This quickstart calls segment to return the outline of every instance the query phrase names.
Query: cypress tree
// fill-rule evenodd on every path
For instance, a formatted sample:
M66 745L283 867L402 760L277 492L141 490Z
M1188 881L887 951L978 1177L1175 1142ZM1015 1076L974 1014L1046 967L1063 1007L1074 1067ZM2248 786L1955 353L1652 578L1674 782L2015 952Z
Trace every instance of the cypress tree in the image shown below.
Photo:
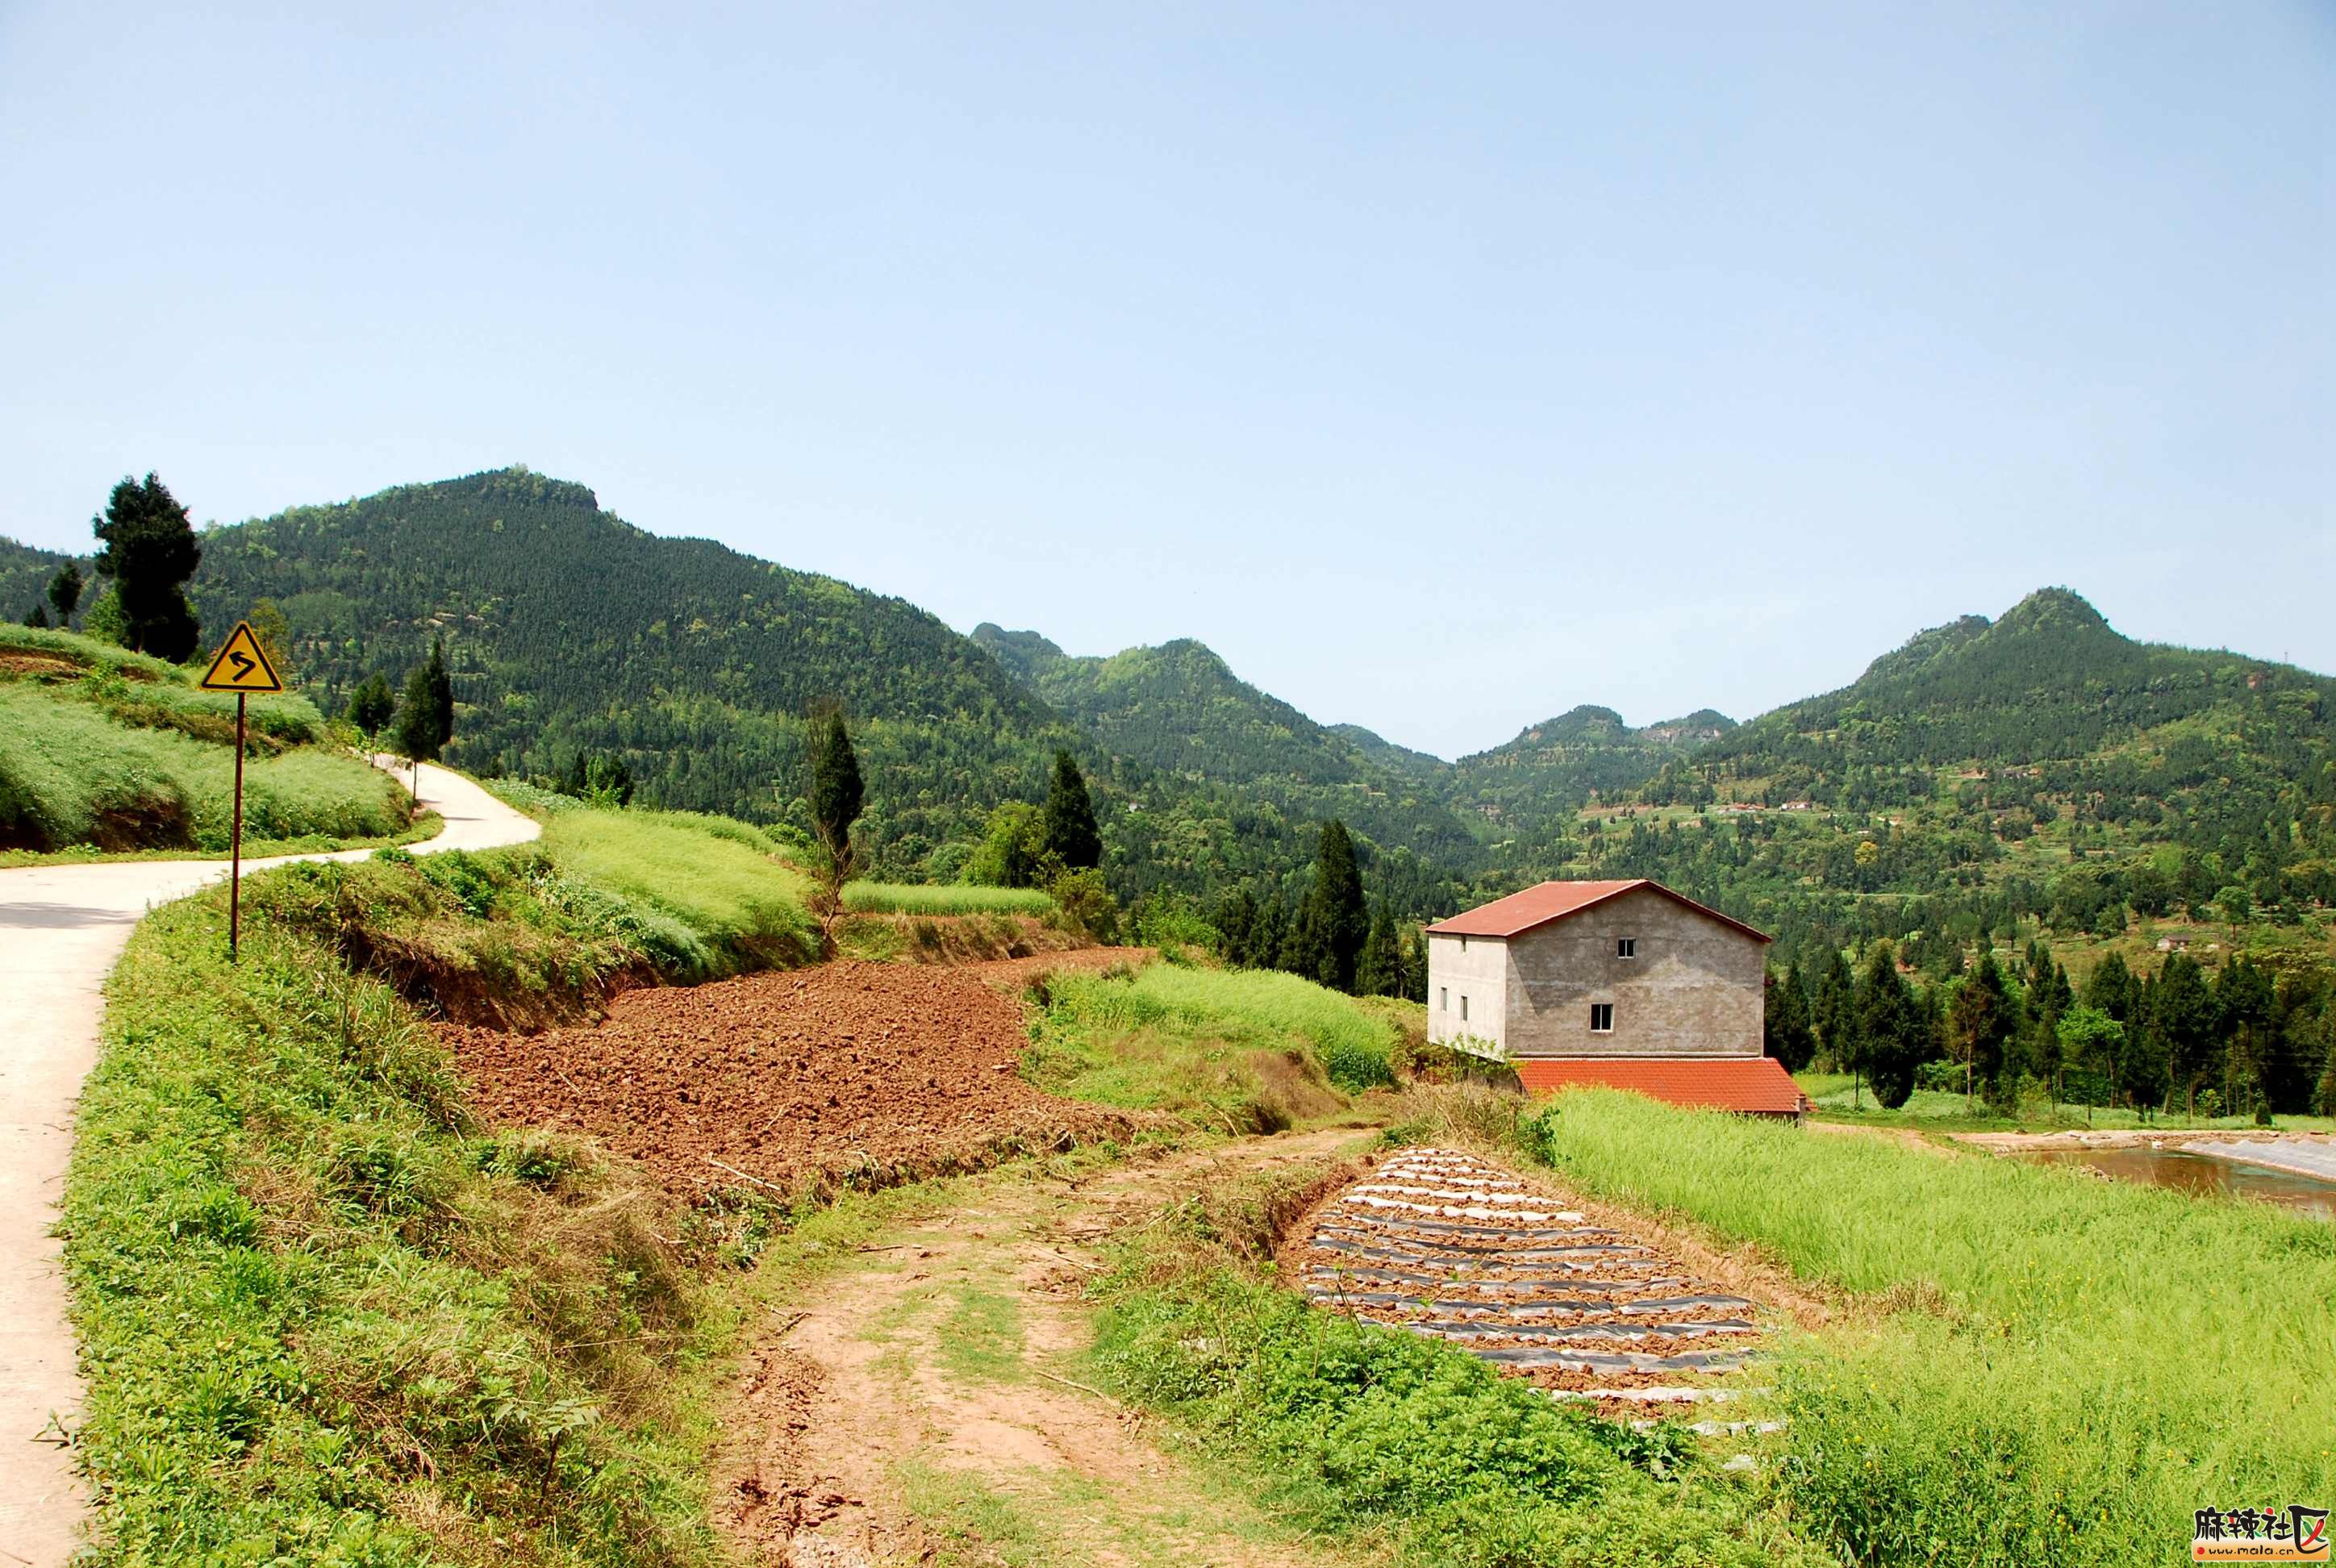
M833 863L848 878L852 861L851 829L861 813L864 796L864 784L841 708L831 710L823 721L815 720L811 760L813 775L811 806L815 835Z
M1930 1052L1930 1020L1899 973L1894 952L1887 942L1877 942L1868 961L1857 999L1858 1053L1881 1105L1894 1110L1903 1105L1913 1092L1916 1068Z
M1280 967L1282 949L1287 934L1287 915L1284 901L1278 889L1268 885L1260 900L1256 917L1251 928L1244 961L1252 968L1271 969Z
M1812 1020L1822 1047L1835 1069L1856 1069L1855 998L1854 983L1848 962L1837 947L1828 950L1827 962L1817 985Z
M26 627L37 628L45 628L50 625L45 606L36 601L24 619L24 623Z
M68 560L52 579L46 590L49 602L55 609L60 627L69 629L83 589L84 579L76 563Z
M1796 963L1769 987L1764 1020L1764 1042L1766 1054L1776 1058L1789 1073L1806 1070L1814 1056L1815 1044L1810 1019L1810 1008Z
M436 760L440 754L440 738L427 666L416 666L409 674L394 723L393 739L395 753L414 764L414 787L418 795L418 765Z
M1044 807L1044 842L1046 852L1056 857L1066 871L1099 868L1102 844L1089 792L1077 765L1066 750L1056 751L1048 794Z
M1356 968L1355 987L1357 994L1366 996L1399 996L1402 980L1400 954L1396 926L1384 899L1377 906Z
M2176 952L2169 957L2152 989L2151 1021L2166 1043L2172 1076L2185 1088L2186 1114L2195 1117L2196 1085L2210 1067L2216 1037L2216 1008L2198 964L2185 954Z
M2113 950L2098 963L2087 980L2083 995L2084 1003L2125 1025L2133 1023L2138 998L2138 985L2122 957Z
M1220 936L1219 955L1226 963L1238 967L1250 964L1250 943L1259 913L1257 900L1245 885L1220 902L1214 922Z
M187 511L151 471L142 482L126 477L112 489L104 514L92 520L92 531L104 544L95 561L98 574L112 580L124 623L124 646L174 662L184 662L197 648L200 628L185 598L184 586L200 563L201 551Z
M1349 993L1355 991L1357 965L1369 929L1369 917L1351 839L1341 820L1333 818L1322 826L1308 906L1316 950L1312 974L1321 984Z
M437 755L452 739L454 722L454 703L451 679L445 662L443 638L433 638L431 652L424 668L427 683L429 721L434 735Z
M1949 1010L1949 1027L1958 1051L1966 1063L1967 1102L1974 1079L1992 1101L2010 1098L2003 1083L2005 1050L2016 1020L2004 982L1991 952L1984 951L1957 989Z

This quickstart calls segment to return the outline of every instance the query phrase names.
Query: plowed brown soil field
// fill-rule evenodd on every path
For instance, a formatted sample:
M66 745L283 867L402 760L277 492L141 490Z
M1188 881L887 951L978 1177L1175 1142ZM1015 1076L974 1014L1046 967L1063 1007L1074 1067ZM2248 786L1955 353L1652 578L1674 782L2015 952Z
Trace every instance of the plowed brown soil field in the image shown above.
M679 1195L752 1179L787 1187L809 1175L876 1164L920 1173L983 1165L1001 1151L1123 1133L1133 1118L1046 1095L1022 1081L1014 1069L1027 1039L1016 989L1037 973L1142 959L1127 950L1092 949L951 968L843 961L693 987L632 990L617 998L605 1022L528 1035L448 1024L440 1027L472 1089L472 1105L491 1125L541 1126L584 1135L638 1162Z

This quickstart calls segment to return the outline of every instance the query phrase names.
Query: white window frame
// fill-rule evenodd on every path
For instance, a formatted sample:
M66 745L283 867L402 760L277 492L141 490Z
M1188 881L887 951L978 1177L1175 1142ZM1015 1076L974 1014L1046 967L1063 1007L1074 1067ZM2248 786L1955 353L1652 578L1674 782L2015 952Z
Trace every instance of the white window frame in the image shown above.
M1637 955L1636 945L1638 940L1634 937L1617 938L1616 957L1620 959L1634 959Z
M1613 1003L1591 1003L1591 1020L1590 1032L1596 1034L1611 1034L1614 1032L1613 1015ZM1603 1016L1603 1027L1600 1022L1601 1012Z

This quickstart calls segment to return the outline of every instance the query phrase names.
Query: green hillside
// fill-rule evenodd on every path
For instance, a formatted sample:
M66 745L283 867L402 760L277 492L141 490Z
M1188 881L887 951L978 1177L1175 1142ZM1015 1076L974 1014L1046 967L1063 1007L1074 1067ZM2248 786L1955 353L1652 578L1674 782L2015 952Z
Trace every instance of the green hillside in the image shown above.
M46 592L52 578L69 559L77 559L85 578L92 574L92 557L85 555L76 558L0 538L0 621L22 622L37 605L48 613ZM83 593L83 609L101 585L92 581Z
M1436 774L1416 764L1445 765L1411 753L1416 764L1392 767L1350 739L1241 680L1206 646L1187 638L1101 657L1071 657L1036 631L1008 632L985 622L971 637L1034 696L1075 723L1116 762L1134 766L1131 817L1165 811L1174 826L1148 833L1157 853L1174 854L1179 840L1195 830L1221 844L1227 863L1236 866L1293 862L1309 852L1312 831L1324 818L1339 817L1383 852L1370 872L1372 883L1417 902L1435 897L1437 883L1471 868L1480 857L1473 836L1445 803ZM1245 853L1268 845L1282 846L1279 854Z
M580 749L620 753L644 792L667 807L728 812L764 821L799 818L805 775L802 718L821 703L843 704L872 782L866 825L884 868L912 871L937 844L973 833L984 810L1002 798L1039 796L1052 748L1078 739L959 633L907 602L748 557L706 540L656 537L602 510L587 487L514 469L393 490L344 504L306 507L208 533L195 589L208 622L268 597L288 618L294 666L334 705L375 669L395 677L444 637L459 704L451 762L479 774L556 774Z
M1631 818L1595 824L1578 842L1533 845L1535 867L1657 876L1806 943L1873 935L1915 938L1915 952L1942 967L1985 931L2009 935L2021 920L2040 920L2059 938L2097 944L2134 941L2159 922L2205 926L2215 940L2244 941L2254 930L2319 947L2324 920L2312 908L2336 902L2336 680L2243 655L2138 643L2120 636L2078 595L2056 588L2035 593L1994 622L1974 616L1922 633L1875 661L1852 686L1773 711L1671 760L1636 790Z
M1572 834L1580 810L1628 794L1652 777L1665 763L1733 731L1734 721L1709 710L1633 730L1611 708L1585 705L1526 729L1501 746L1462 758L1452 769L1445 784L1448 798L1457 810L1484 821L1497 842L1532 853Z
M156 851L227 852L232 820L235 698L194 688L192 672L71 633L0 625L0 854ZM393 780L334 743L315 706L299 695L252 698L245 786L245 843L252 854L395 838L413 823L410 799Z

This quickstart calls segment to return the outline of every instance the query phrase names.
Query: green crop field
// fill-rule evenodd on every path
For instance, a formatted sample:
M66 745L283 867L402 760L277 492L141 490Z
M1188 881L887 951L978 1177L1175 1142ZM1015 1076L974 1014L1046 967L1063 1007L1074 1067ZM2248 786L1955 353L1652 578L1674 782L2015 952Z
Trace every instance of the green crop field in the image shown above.
M803 874L778 858L776 842L748 823L693 813L575 809L551 815L542 842L564 873L670 913L735 957L729 961L709 959L702 968L705 975L748 966L735 959L752 952L757 963L793 961L816 946L803 899L809 885Z
M19 850L184 848L221 854L228 849L232 812L233 750L178 730L126 725L93 703L71 700L23 682L0 682L0 845ZM305 747L247 762L245 830L248 848L263 852L270 840L386 838L399 833L410 821L409 798L390 777L346 754Z
M1042 890L1001 888L966 884L907 884L854 881L844 887L844 907L852 913L949 916L1005 914L1043 917L1055 909L1052 898Z
M1518 1135L1542 1158L1588 1192L1693 1222L1727 1240L1752 1242L1796 1272L1883 1307L1809 1339L1776 1369L1787 1430L1776 1440L1774 1476L1796 1521L1858 1562L2110 1563L2182 1557L2195 1509L2323 1500L2336 1492L2336 1229L2259 1204L2214 1202L1976 1154L1943 1153L1671 1108L1632 1095L1570 1094L1523 1125Z
M1047 979L1024 1076L1052 1093L1119 1106L1197 1113L1241 1130L1272 1130L1334 1110L1342 1103L1337 1093L1390 1084L1396 1027L1353 999L1293 976L1268 971L1198 969L1160 963L1132 973L1061 973Z

